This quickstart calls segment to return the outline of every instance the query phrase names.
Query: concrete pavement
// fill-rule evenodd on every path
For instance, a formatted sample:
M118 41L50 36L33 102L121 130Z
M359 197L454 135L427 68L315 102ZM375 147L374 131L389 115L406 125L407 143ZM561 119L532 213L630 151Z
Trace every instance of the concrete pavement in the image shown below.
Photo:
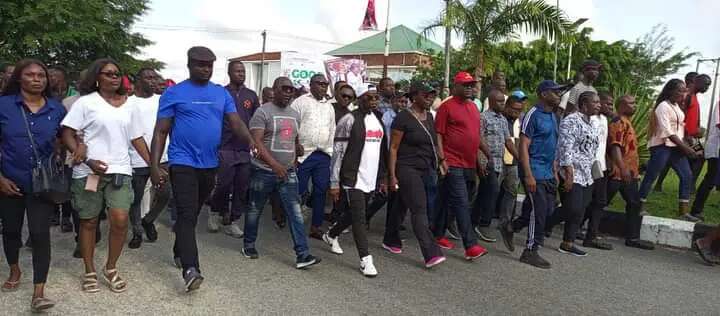
M189 295L183 292L180 271L172 265L172 235L165 224L158 225L160 237L157 243L146 243L138 250L126 249L119 264L120 273L129 283L128 292L120 294L111 293L101 282L101 292L94 294L80 292L82 261L71 256L74 245L72 234L62 234L57 227L53 228L53 255L46 295L59 303L49 314L58 315L102 314L189 315L307 314L340 315L372 314L383 315L441 314L526 315L718 315L720 305L717 286L720 282L720 267L708 267L692 252L669 249L643 251L625 247L620 240L611 240L616 249L612 251L589 250L589 257L578 258L558 253L555 249L560 241L556 238L548 239L541 254L553 264L551 271L540 270L518 262L521 249L510 255L501 243L485 244L491 253L474 262L465 261L460 250L447 251L448 261L432 270L423 268L418 247L411 232L406 232L407 239L403 255L393 255L381 250L383 216L377 216L369 236L371 251L380 274L376 279L365 279L358 271L358 260L351 234L342 235L340 241L346 253L340 257L330 253L321 241L311 240L311 253L322 258L323 262L307 271L296 270L289 232L275 229L270 219L270 210L265 210L258 242L259 260L245 259L240 253L241 240L205 232L206 211L200 216L199 235L201 268L206 279L200 291ZM13 293L0 293L0 308L6 316L28 313L32 287L31 252L25 248L21 251L22 289ZM95 262L101 267L107 250L107 228L103 224L103 237ZM0 276L4 279L9 269L3 263L0 267ZM523 234L518 234L515 241L520 249L524 240Z

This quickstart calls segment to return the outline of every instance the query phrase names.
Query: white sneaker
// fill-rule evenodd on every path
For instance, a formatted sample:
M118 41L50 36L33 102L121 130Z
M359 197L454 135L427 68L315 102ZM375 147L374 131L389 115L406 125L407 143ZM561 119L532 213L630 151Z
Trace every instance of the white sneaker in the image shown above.
M230 225L225 225L223 226L223 230L225 234L235 238L241 238L244 236L244 232L241 230L239 220L235 220L237 221L233 221Z
M378 273L373 263L373 259L371 255L368 255L368 256L361 258L360 266L360 270L363 274L364 276L369 277L373 277L377 276Z
M209 212L209 215L207 223L207 231L211 233L217 233L219 230L221 225L222 219L222 217L217 213L213 212Z
M330 237L328 232L325 232L322 237L323 241L331 247L331 252L337 254L343 254L343 249L340 247L339 242L337 236L336 238L332 238Z

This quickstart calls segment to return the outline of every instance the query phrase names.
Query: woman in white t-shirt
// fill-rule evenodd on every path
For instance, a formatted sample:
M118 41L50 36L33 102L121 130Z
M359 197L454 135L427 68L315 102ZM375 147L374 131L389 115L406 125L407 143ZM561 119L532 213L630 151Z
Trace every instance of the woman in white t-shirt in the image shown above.
M127 288L127 283L120 276L116 266L126 238L128 226L128 211L133 200L133 193L131 188L132 170L129 148L134 147L145 161L149 163L149 150L143 138L143 132L139 118L132 118L133 108L127 101L126 91L121 84L122 75L118 63L110 59L99 59L92 64L80 86L83 96L76 101L62 123L65 128L62 135L63 141L73 155L74 166L71 186L73 207L77 210L80 220L79 242L85 266L85 272L82 284L83 291L93 293L99 291L94 264L95 233L99 214L106 203L110 227L108 256L102 275L113 292L124 292ZM76 135L80 133L84 136L80 142Z
M684 100L687 93L687 89L684 82L678 79L672 79L663 88L657 100L651 117L648 131L649 139L648 144L650 155L645 175L640 186L640 197L643 204L644 204L650 191L651 186L658 176L661 170L669 163L680 178L679 199L679 214L683 219L696 221L693 216L688 214L691 189L692 175L687 157L696 157L697 153L683 142L684 132L684 120L685 116L679 105Z

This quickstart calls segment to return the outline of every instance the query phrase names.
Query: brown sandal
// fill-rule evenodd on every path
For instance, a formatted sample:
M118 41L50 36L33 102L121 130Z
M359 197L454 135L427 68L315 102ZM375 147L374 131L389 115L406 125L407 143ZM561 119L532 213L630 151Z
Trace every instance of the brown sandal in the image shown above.
M19 290L20 280L16 281L10 281L8 280L7 282L6 280L0 289L3 292L13 292Z
M43 297L37 297L32 299L31 304L31 310L33 313L37 313L48 309L54 307L55 303L54 301Z

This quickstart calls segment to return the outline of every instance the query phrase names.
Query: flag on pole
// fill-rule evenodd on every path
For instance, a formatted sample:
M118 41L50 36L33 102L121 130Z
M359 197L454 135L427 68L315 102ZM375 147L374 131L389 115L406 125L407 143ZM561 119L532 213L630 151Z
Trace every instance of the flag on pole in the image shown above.
M378 28L375 13L375 0L368 0L368 4L360 30L364 31L371 30L378 30Z

